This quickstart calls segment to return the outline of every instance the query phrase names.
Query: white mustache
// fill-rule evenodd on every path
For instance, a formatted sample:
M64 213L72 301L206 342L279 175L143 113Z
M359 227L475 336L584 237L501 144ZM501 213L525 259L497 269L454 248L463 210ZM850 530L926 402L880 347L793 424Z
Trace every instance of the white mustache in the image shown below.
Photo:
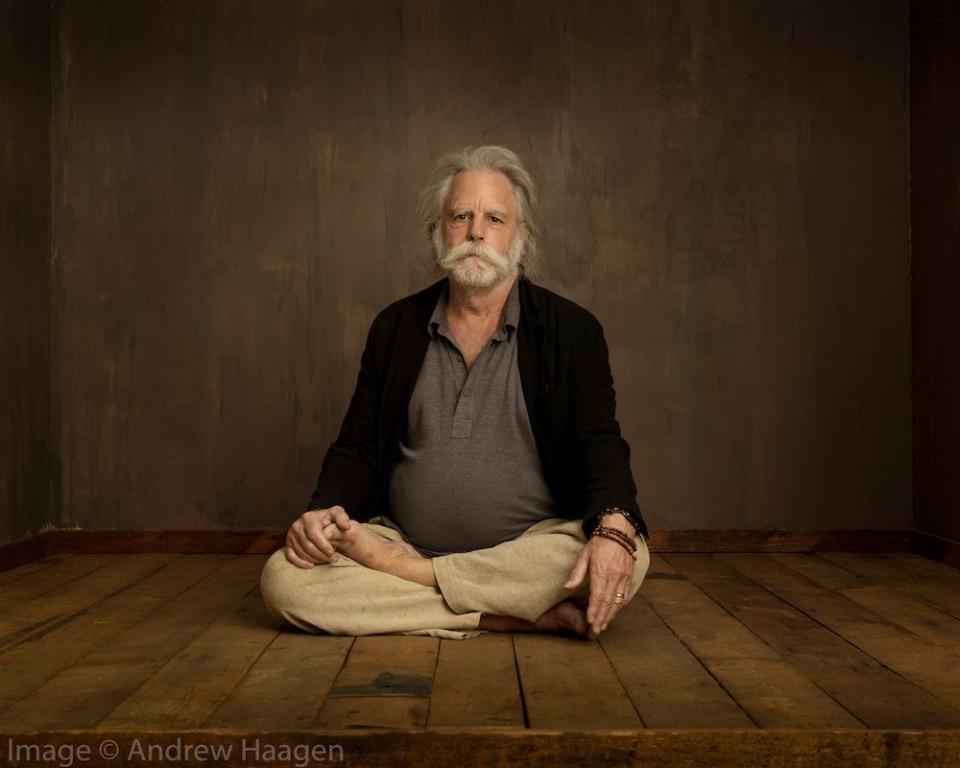
M508 265L508 260L506 256L499 253L491 246L485 243L476 243L467 241L449 250L445 253L440 263L442 267L449 267L459 261L472 255L476 255L486 260L498 269L505 269Z

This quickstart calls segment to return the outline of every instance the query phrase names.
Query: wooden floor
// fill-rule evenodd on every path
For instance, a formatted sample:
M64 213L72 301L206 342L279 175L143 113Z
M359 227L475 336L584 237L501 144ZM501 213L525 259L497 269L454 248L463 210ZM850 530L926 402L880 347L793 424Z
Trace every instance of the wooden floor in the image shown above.
M596 642L554 636L491 633L463 641L396 635L358 637L317 636L282 627L266 613L256 587L264 555L59 555L0 574L0 764L49 765L27 746L87 744L95 752L84 764L120 765L108 755L96 755L108 736L130 764L167 764L143 758L144 741L226 750L217 764L302 765L303 749L330 748L327 760L358 765L781 765L960 766L960 570L911 554L656 554L639 593ZM208 764L197 751L182 757L182 764Z

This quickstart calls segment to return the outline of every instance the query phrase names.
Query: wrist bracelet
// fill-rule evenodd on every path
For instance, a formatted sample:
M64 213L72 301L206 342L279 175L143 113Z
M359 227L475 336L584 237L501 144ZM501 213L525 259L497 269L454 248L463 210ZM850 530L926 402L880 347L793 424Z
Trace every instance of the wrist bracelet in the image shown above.
M599 525L596 530L613 535L627 544L630 548L635 550L637 545L633 536L616 528L607 526Z
M614 541L626 550L635 561L637 558L635 550L630 548L628 544L619 538L608 533L609 529L595 530L592 536L597 537L608 538L609 540Z
M629 548L626 544L619 539L609 536L605 534L601 533L596 535L603 538L608 538L608 540L614 541L626 550L632 559L635 560L637 559L636 553Z
M593 532L594 535L608 535L619 539L629 546L634 546L634 543L629 535L612 527L598 525Z
M619 513L631 524L634 529L635 534L640 530L640 524L635 515L631 512L617 506L615 506L606 508L603 512L600 513L598 520L602 521L602 519L606 514Z

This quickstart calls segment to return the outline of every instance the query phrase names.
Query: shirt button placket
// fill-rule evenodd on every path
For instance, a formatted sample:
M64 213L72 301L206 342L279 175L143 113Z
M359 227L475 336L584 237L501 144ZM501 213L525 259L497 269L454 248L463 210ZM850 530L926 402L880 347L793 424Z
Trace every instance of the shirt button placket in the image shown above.
M455 438L468 438L472 435L473 413L473 406L472 387L470 387L469 375L462 385L460 395L458 399L453 422L453 427L451 436Z

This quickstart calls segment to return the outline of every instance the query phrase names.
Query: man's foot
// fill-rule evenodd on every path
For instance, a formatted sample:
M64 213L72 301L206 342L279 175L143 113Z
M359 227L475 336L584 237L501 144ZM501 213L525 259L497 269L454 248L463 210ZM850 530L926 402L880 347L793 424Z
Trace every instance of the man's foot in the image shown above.
M419 558L424 558L411 544L401 541L390 541L374 534L357 521L351 519L349 528L345 531L332 524L325 528L324 533L335 549L360 564L374 569L384 571L389 563L399 557L413 556Z
M565 599L546 612L533 623L534 631L561 634L573 634L580 637L587 637L588 625L584 608L570 599Z

